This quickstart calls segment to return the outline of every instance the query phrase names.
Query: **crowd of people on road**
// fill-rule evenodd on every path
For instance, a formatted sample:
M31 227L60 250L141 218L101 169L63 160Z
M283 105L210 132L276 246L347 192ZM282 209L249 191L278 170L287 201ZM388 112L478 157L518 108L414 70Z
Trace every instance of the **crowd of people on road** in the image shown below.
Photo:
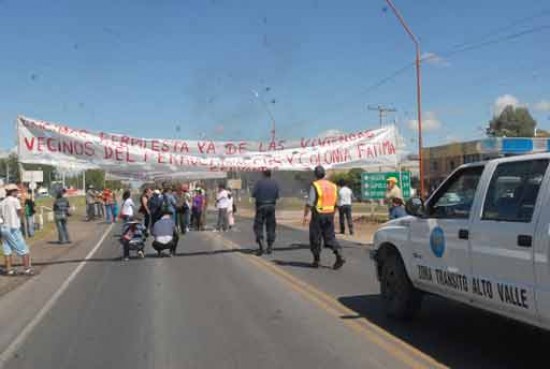
M142 219L143 232L145 236L152 235L153 239L152 246L161 257L164 250L169 250L170 257L175 254L181 234L185 234L191 231L204 231L206 212L208 208L208 197L205 189L199 186L191 190L187 184L176 186L164 184L158 188L145 187L139 198L139 207L137 211L129 191L124 193L120 216L126 223L134 221L138 218ZM218 212L218 217L216 231L229 231L235 223L233 215L236 209L231 191L227 189L224 185L220 185L216 197L215 205ZM135 237L135 227L127 228L128 234L123 232L122 242L124 246L123 256L125 260L129 259L130 245L129 240ZM143 258L143 250L138 250L138 255Z
M120 221L124 224L120 241L123 247L123 259L129 260L130 250L135 249L139 257L144 257L145 240L151 235L153 236L152 248L162 257L164 250L168 250L170 256L175 255L181 235L193 231L204 231L209 198L204 187L198 186L190 190L189 184L172 185L164 184L156 188L148 187L143 189L136 207L130 190L95 189L91 184L85 193L86 221L103 220L108 224ZM341 247L335 235L335 214L339 214L339 229L341 234L346 234L346 226L350 235L355 235L352 214L353 192L346 182L341 180L336 184L325 178L326 174L322 165L314 169L315 178L310 187L304 211L303 224L309 223L309 241L313 258L312 267L319 268L322 247L332 249L335 256L334 269L340 269L345 263ZM14 253L22 257L23 274L32 274L29 248L24 238L34 236L34 216L37 208L32 195L23 185L12 184L0 189L0 222L3 245L5 274L13 275L12 261ZM276 206L280 196L278 183L272 178L272 170L264 170L261 179L256 182L251 194L255 201L255 213L253 229L258 246L257 255L272 254L276 236ZM221 183L214 197L217 219L214 232L226 232L232 230L235 224L236 203L232 191ZM56 194L53 204L53 214L58 233L58 244L70 244L71 240L67 225L73 209L63 189ZM396 178L387 178L386 202L390 220L406 216L403 195Z

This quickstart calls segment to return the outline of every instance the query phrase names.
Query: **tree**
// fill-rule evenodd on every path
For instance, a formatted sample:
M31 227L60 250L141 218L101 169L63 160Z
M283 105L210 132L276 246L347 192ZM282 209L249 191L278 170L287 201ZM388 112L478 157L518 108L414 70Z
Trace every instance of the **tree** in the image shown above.
M335 173L331 175L330 180L338 184L342 180L347 184L357 197L361 192L361 187L362 173L364 173L364 170L360 168L353 168L347 172L343 172Z
M86 170L86 182L87 188L89 185L93 185L96 189L101 188L103 188L105 183L105 172L102 170L97 169L93 169L91 170Z
M549 138L550 136L550 132L546 130L540 129L538 129L537 128L535 137Z
M6 158L0 159L0 176L12 183L19 181L20 179L19 163L17 155L12 153Z
M534 137L535 133L535 129L537 124L530 114L527 108L521 107L515 108L508 104L499 116L495 116L489 123L489 126L486 131L488 136L497 137Z

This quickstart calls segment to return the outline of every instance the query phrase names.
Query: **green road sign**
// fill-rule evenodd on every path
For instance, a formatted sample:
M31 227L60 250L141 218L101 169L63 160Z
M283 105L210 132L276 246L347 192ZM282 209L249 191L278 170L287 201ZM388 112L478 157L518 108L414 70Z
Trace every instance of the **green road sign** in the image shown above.
M400 177L399 172L362 173L362 196L363 200L377 200L384 199L387 185L387 179L394 176L398 181L398 185L401 189L405 200L411 197L411 176L409 171L402 171Z

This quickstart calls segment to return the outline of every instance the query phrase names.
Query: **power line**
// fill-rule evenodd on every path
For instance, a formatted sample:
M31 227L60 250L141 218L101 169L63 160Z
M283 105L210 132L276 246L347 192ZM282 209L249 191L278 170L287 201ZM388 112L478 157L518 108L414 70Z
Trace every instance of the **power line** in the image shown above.
M528 35L544 31L550 29L550 25L544 25L535 27L498 38L473 44L467 45L456 50L453 50L442 54L424 57L421 61L424 61L439 57L443 57L447 58L461 53L470 51L493 45L507 41L509 41ZM370 86L360 94L365 94L391 81L408 70L410 68L416 64L413 62L409 62L394 72L375 83Z
M550 15L550 9L546 9L528 16L511 22L505 25L492 30L476 38L476 41L483 40L488 38L496 34L506 31L531 20L549 15ZM473 42L463 42L452 47L454 48L461 48Z
M530 34L542 31L550 28L547 24L543 26L535 27L499 38L480 42L478 41L474 43L469 42L465 42L455 45L452 50L444 54L439 55L447 58L453 55L468 51L477 49L524 36ZM550 15L550 9L546 9L526 17L513 21L504 26L498 28L486 33L480 37L481 40L485 40L491 36L513 28L528 21ZM410 62L405 65L381 80L368 87L363 93L369 92L385 84L407 71L412 66L414 66L415 62ZM433 59L438 57L438 55L434 55L423 58L422 61Z
M381 128L383 124L383 119L386 114L390 112L394 112L398 111L394 108L387 107L377 104L379 105L370 105L368 106L368 110L374 111L378 111L379 115L379 122Z

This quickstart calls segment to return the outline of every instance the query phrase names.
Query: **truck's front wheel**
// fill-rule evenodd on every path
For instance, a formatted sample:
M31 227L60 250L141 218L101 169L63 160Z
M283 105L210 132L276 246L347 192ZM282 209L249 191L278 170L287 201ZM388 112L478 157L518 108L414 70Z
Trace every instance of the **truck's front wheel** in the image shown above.
M406 270L400 255L393 253L387 253L382 261L381 274L380 278L381 284L381 295L384 302L386 312L389 316L400 319L411 319L420 307L422 298L422 294L412 284L407 275Z

